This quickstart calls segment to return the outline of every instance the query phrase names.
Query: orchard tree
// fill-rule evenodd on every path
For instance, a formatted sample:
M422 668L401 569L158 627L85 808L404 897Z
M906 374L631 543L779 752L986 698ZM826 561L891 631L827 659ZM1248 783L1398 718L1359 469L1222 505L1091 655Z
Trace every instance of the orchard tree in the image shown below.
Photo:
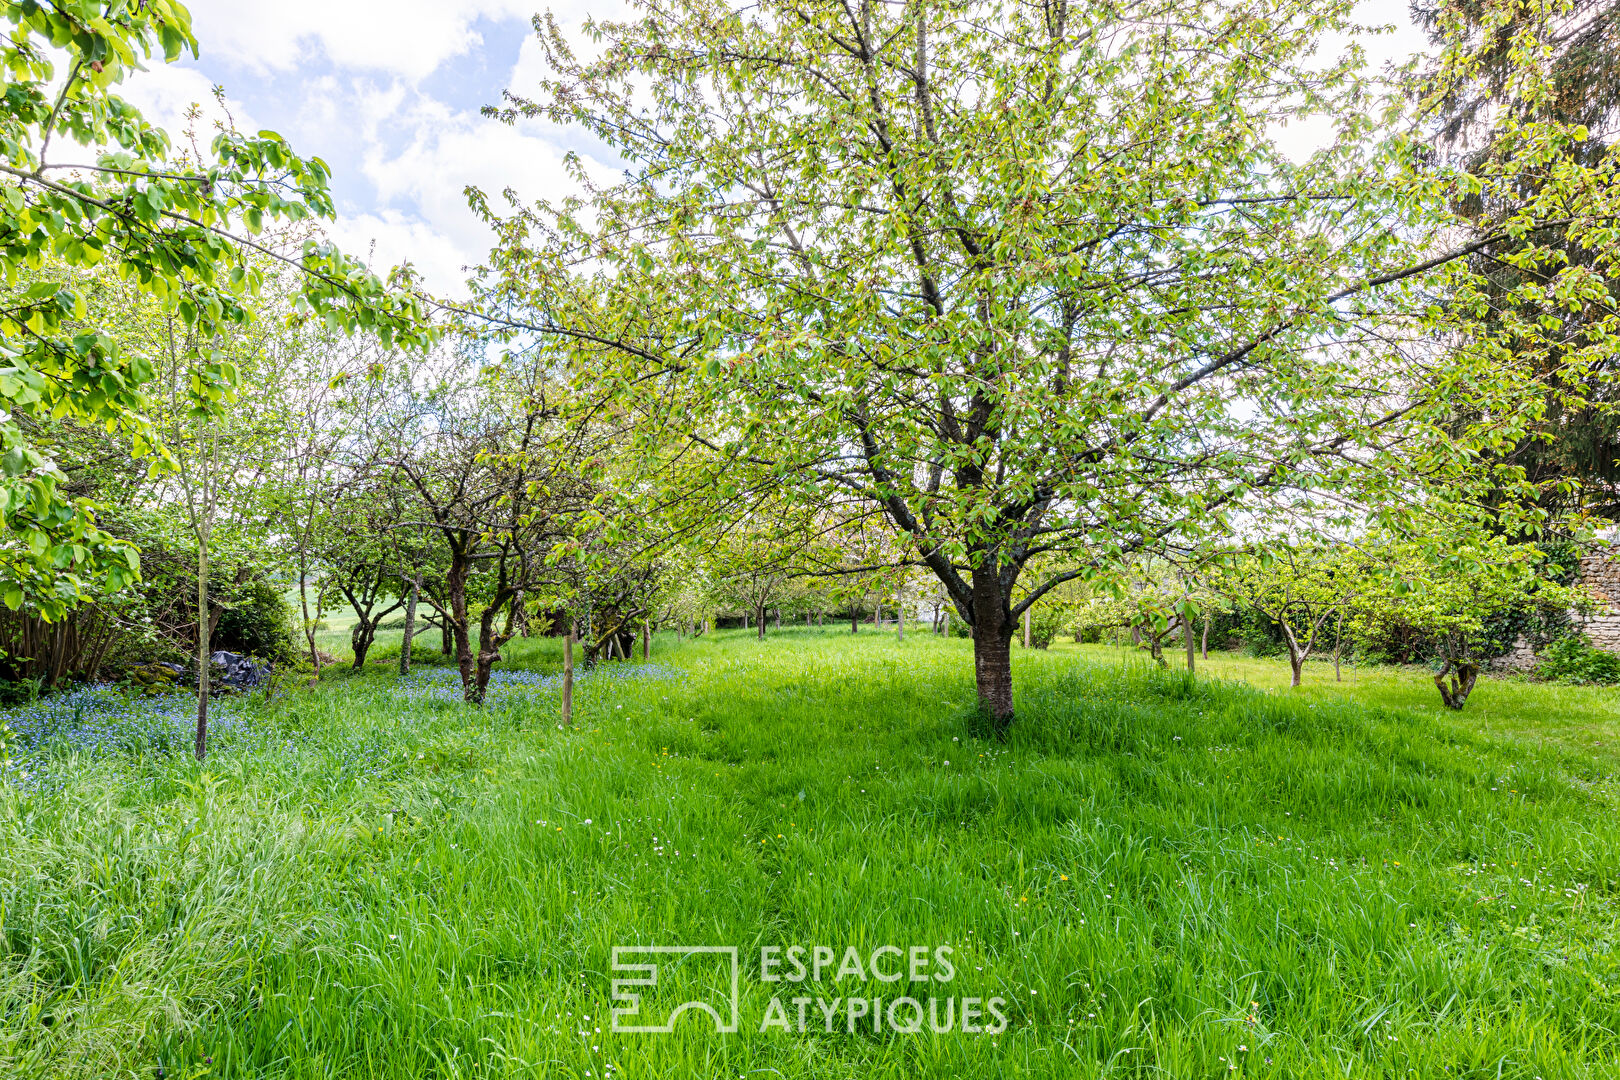
M1377 570L1366 575L1364 589L1354 605L1352 629L1361 636L1382 635L1383 626L1397 621L1425 635L1440 666L1433 677L1446 708L1461 710L1472 693L1485 660L1496 645L1489 633L1492 620L1509 611L1539 607L1565 610L1587 607L1591 600L1582 587L1559 585L1549 574L1549 564L1536 544L1510 543L1500 535L1479 534L1438 544L1394 540L1369 546L1369 564Z
M398 564L393 536L399 530L398 503L380 489L388 477L380 471L347 481L337 480L328 486L313 552L321 568L321 599L332 593L340 595L356 616L350 635L354 670L361 671L382 621L406 605L410 589L404 569Z
M1163 649L1177 631L1186 632L1197 609L1191 600L1185 576L1169 561L1149 556L1138 556L1125 579L1098 580L1077 616L1082 627L1129 629L1133 646L1148 652L1159 668L1169 667Z
M1471 284L1466 259L1492 238L1451 245L1452 193L1513 187L1512 170L1545 166L1554 179L1508 230L1531 224L1612 245L1613 176L1565 160L1571 133L1555 123L1523 129L1523 154L1483 175L1436 172L1410 132L1422 106L1369 72L1358 50L1324 61L1329 38L1351 32L1349 0L1171 0L1158 4L848 2L816 5L784 0L737 8L711 0L636 0L630 21L589 21L590 51L578 54L554 21L538 24L550 70L534 97L510 95L500 117L571 124L600 139L627 163L624 180L603 184L582 173L583 199L502 209L471 193L500 236L482 275L481 319L515 337L543 334L573 342L590 389L639 420L628 454L688 500L694 518L746 493L778 493L827 513L878 506L911 560L934 573L973 632L977 695L1000 729L1013 720L1010 647L1023 612L1064 581L1121 575L1142 552L1207 550L1285 505L1346 522L1413 502L1414 491L1452 489L1451 513L1467 508L1480 446L1513 442L1544 398L1538 371L1469 326L1487 294ZM1555 272L1539 287L1571 303L1603 298L1603 262L1578 274ZM1282 131L1316 126L1324 138L1308 155L1281 145ZM1024 582L1026 567L1049 556L1064 568Z
M714 583L714 597L721 605L736 607L751 614L757 626L757 638L765 641L767 610L773 601L779 604L789 580L789 569L784 558L792 552L766 532L749 529L747 521L729 529L708 555L707 564Z
M570 538L595 493L587 476L587 430L561 425L545 369L538 364L486 365L473 376L445 384L405 402L394 427L379 434L377 467L389 470L410 499L395 529L430 533L438 540L440 572L421 581L422 591L449 628L466 701L481 705L500 647L519 632L515 606L547 579L554 549ZM478 628L474 651L473 618L476 609Z
M1281 541L1273 543L1260 543L1230 556L1203 578L1206 587L1233 605L1253 610L1273 620L1282 631L1291 670L1291 687L1301 686L1303 667L1321 640L1326 626L1338 628L1345 614L1369 586L1377 570L1367 555L1353 545L1299 545Z

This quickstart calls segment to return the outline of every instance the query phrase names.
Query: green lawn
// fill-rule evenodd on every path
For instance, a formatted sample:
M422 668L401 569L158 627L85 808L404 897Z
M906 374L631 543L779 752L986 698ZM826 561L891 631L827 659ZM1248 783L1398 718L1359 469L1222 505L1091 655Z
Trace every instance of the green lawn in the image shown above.
M559 731L549 673L558 643L539 639L506 647L512 676L483 713L456 702L441 670L403 687L382 667L359 678L334 672L317 690L224 710L215 757L198 767L163 737L66 741L24 759L28 776L0 789L0 1075L170 1077L953 1077L1610 1077L1620 1074L1617 769L1620 719L1613 691L1484 681L1464 714L1445 713L1423 672L1310 667L1300 691L1252 689L1287 683L1285 664L1213 656L1196 681L1155 672L1112 648L1066 646L1015 655L1019 720L1006 744L982 740L972 722L969 644L791 629L760 645L742 631L681 644L659 635L652 669L617 664L579 686L577 727ZM669 1034L613 1033L609 1019L614 945L739 946L741 1031L718 1036L709 1017L688 1013ZM878 946L951 948L949 982L761 981L758 949L792 944L870 956ZM1006 1031L907 1034L847 1024L849 998L1003 998ZM646 1015L725 991L724 970L701 957L666 967L641 1004ZM840 1001L831 1033L812 1004L806 1031L759 1030L775 994L796 1027L794 995Z

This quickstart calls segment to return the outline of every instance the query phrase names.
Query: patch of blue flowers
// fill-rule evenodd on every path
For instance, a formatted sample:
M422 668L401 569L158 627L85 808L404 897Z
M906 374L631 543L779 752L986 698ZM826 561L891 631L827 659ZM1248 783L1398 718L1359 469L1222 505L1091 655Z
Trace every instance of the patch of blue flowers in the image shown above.
M65 690L5 711L0 717L13 734L16 753L32 758L54 752L76 752L98 756L160 754L189 750L194 740L196 705L195 695L175 694L140 696L106 684ZM240 701L223 697L211 701L209 725L211 738L227 738L245 726Z
M162 757L190 753L195 737L195 695L182 693L144 695L106 684L65 690L0 712L0 723L10 730L10 764L0 764L0 778L33 789L47 782L50 758L70 755L129 758ZM209 731L210 753L239 749L256 734L288 750L305 740L295 733L254 732L252 707L246 697L220 696L210 702ZM561 675L499 668L491 674L485 708L494 711L560 691ZM405 680L381 692L404 698L407 703L460 703L463 698L458 674L454 669L419 669ZM622 681L685 679L683 670L656 663L608 663L576 672L576 683L603 691ZM340 773L377 774L395 750L382 735L371 731L352 744L334 748Z
M529 698L538 693L559 693L562 683L562 674L543 674L526 670L497 668L491 672L485 700L486 707L498 707L515 699ZM462 701L462 689L458 672L452 668L416 668L394 691L412 700L458 702ZM605 685L622 681L661 680L666 681L685 679L686 673L679 669L656 663L621 663L601 663L593 669L575 669L575 685L595 683Z

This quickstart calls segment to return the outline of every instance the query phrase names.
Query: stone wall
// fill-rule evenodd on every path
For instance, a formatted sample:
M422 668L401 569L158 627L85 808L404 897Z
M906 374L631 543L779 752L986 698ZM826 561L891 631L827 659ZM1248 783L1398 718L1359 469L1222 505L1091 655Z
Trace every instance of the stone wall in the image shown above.
M1612 653L1620 654L1620 557L1612 551L1585 556L1580 561L1580 582L1589 589L1598 602L1592 615L1577 619L1577 625L1596 647Z
M1508 672L1527 672L1533 667L1537 659L1534 647L1524 635L1520 634L1507 652L1490 660L1487 666L1490 670Z
M1594 647L1620 655L1620 545L1611 539L1609 550L1581 557L1579 582L1591 592L1596 602L1592 614L1585 616L1572 613L1572 620L1576 628L1590 639ZM1489 666L1497 671L1529 671L1536 659L1535 647L1521 634L1508 652L1492 660Z

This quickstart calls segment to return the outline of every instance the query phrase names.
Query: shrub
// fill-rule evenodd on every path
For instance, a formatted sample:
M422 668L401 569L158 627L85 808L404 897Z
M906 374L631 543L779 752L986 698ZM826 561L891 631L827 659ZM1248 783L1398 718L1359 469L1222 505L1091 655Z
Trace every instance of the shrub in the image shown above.
M1063 629L1067 620L1061 611L1055 608L1033 608L1030 613L1030 640L1033 647L1043 649L1048 648L1056 637Z
M12 680L0 679L0 707L8 708L34 702L41 696L43 679L32 678Z
M1594 647L1580 636L1570 635L1553 642L1543 653L1535 666L1534 675L1544 679L1578 685L1596 684L1605 685L1620 683L1620 657Z
M214 648L226 650L281 664L291 661L295 653L293 638L296 623L291 605L269 582L261 579L244 587L237 602L221 615L211 639Z

